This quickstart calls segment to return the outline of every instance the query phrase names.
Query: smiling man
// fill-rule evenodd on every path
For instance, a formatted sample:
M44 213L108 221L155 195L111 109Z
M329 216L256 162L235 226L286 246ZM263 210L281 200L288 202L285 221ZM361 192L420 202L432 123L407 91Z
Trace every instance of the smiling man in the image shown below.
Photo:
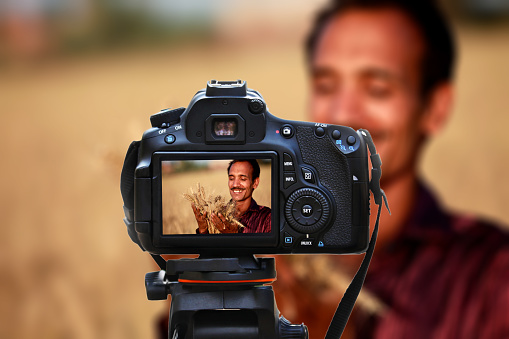
M418 176L418 161L426 142L442 129L451 111L453 92L454 41L446 23L433 1L385 0L344 0L333 3L319 15L308 41L307 48L310 81L310 115L312 121L369 129L383 161L381 184L391 204L391 217L384 210L374 256L363 289L376 298L379 306L370 308L367 302L359 302L344 334L345 338L365 339L377 338L448 339L509 338L509 235L493 224L468 215L454 214L445 210ZM322 338L344 289L338 292L337 282L330 282L334 270L354 274L360 263L355 257L332 256L327 258L328 279L317 278L317 274L304 274L302 268L286 258L278 259L278 280L274 285L280 308L294 323L302 321L308 325L311 338Z
M267 233L271 231L271 208L258 205L252 196L254 191L258 186L260 182L260 166L256 160L251 159L249 160L232 160L227 167L229 192L233 201L235 202L236 214L236 219L245 227L240 227L236 224L228 222L225 217L220 214L212 214L211 220L217 229L222 233ZM198 225L197 233L204 234L208 233L205 215L201 215L193 205L193 209Z

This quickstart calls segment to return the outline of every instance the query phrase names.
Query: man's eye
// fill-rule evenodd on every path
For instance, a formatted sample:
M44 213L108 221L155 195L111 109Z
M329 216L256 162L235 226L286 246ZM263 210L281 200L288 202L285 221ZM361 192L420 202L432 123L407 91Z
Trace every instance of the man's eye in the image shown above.
M320 79L315 79L313 83L313 90L316 94L323 95L327 95L335 92L337 86L335 81L331 79L325 78L318 78Z
M369 85L368 85L366 90L368 95L376 99L384 99L389 97L392 93L392 89L387 85L375 84L371 84Z

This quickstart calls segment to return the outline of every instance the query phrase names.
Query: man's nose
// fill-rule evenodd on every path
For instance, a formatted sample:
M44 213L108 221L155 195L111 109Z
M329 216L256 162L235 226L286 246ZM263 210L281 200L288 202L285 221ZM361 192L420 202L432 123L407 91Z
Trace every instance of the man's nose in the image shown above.
M348 126L355 125L359 122L359 119L362 119L360 107L359 95L352 90L346 90L336 94L332 99L328 114L330 119L331 123L339 125L344 125Z

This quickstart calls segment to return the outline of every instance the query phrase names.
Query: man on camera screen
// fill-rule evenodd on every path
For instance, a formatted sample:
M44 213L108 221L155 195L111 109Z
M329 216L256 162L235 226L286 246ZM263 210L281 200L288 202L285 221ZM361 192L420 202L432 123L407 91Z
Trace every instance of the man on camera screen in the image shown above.
M198 226L196 232L200 234L209 234L209 224L207 218L220 233L267 233L271 231L271 208L264 206L259 206L252 196L253 192L258 186L260 182L260 166L256 160L251 159L249 160L232 160L229 164L227 171L229 192L235 207L235 219L231 220L226 216L221 213L213 214L208 217L207 212L201 213L197 207L192 203L192 207Z

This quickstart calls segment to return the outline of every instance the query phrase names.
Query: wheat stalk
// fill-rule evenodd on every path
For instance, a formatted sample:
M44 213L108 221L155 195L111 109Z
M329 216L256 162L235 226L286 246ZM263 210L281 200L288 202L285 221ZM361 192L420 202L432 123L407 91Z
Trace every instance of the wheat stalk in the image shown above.
M220 213L228 222L233 223L241 227L246 227L235 218L236 211L236 206L234 200L226 200L226 198L220 195L216 195L212 194L206 195L204 187L199 182L195 191L193 188L189 188L190 193L183 193L184 198L192 203L199 211L201 215L206 215L207 226L209 234L216 234L221 233L210 220L213 213L217 215Z

